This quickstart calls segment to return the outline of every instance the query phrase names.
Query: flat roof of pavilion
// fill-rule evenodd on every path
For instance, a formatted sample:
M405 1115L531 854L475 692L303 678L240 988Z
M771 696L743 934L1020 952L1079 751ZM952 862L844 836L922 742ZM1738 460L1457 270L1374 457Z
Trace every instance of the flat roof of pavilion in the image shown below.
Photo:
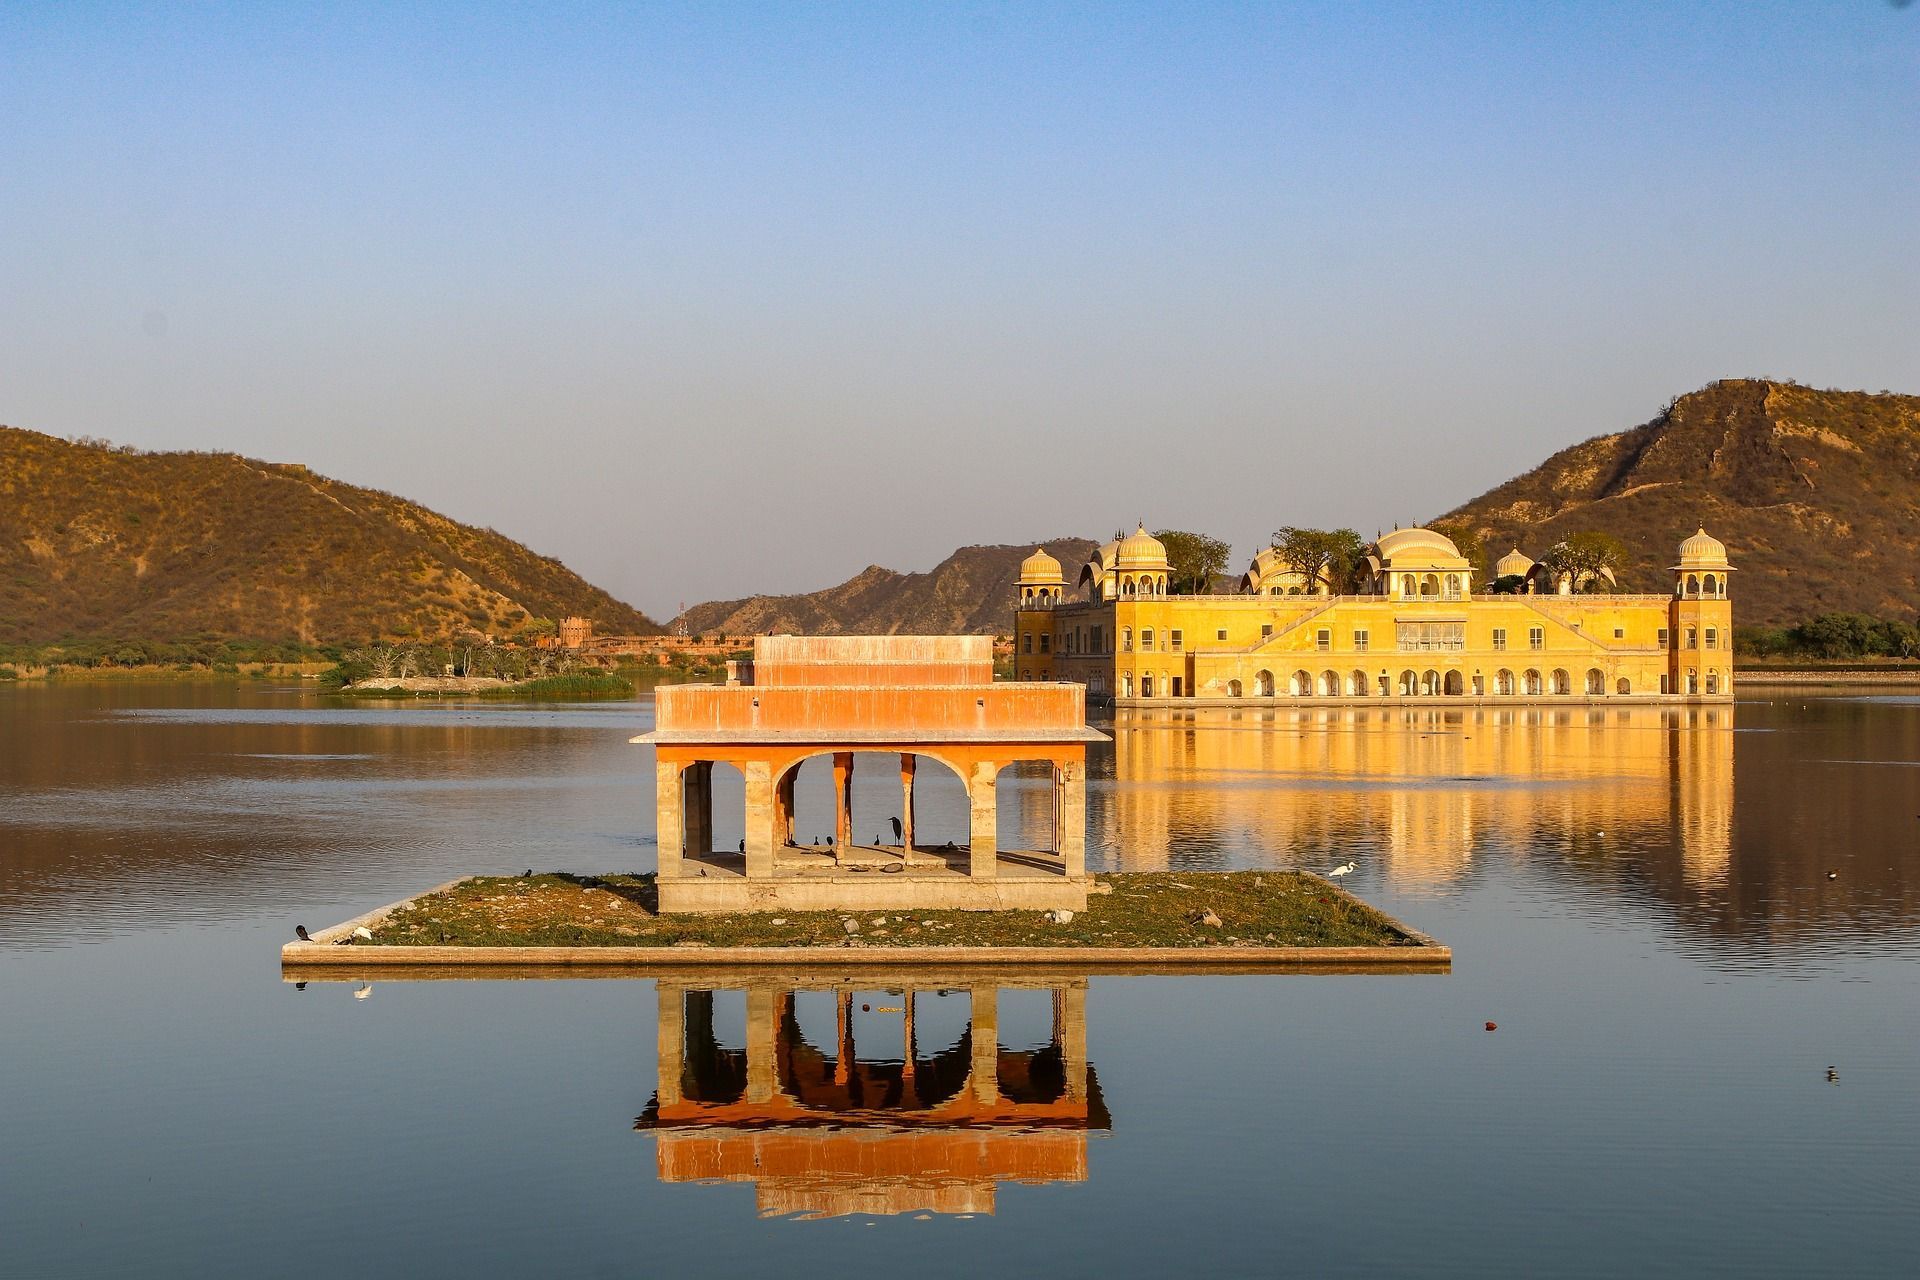
M723 684L666 685L655 693L656 728L630 741L657 746L865 746L893 749L943 745L1062 745L1104 741L1107 735L1086 726L1084 686L1070 682L996 681L992 679L991 639L983 636L757 636L754 661L740 666L739 679Z

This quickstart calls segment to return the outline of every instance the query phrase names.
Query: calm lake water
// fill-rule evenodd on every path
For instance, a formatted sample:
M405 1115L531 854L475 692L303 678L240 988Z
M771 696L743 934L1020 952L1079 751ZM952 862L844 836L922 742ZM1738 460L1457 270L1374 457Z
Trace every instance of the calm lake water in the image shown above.
M877 990L836 1011L832 993L683 992L638 980L283 983L276 952L297 922L319 927L464 873L651 869L651 755L625 739L650 726L651 705L346 705L265 683L0 688L0 1276L895 1274L1917 1274L1920 1252L1920 698L1780 694L1709 711L1155 713L1120 723L1091 766L1089 860L1105 868L1329 867L1352 858L1354 891L1454 946L1452 974L1096 979L1084 990L996 993L1001 1101L1034 1123L988 1134L963 1106L950 1125L875 1126L904 1094L902 999ZM914 1097L951 1098L972 1054L973 991L916 996ZM771 1034L813 1119L742 1136L717 1122L752 1091L749 1040ZM958 783L923 774L926 838L960 819ZM855 787L856 822L880 830L899 785L879 770ZM1041 779L1012 777L1003 822L1042 821ZM684 1022L686 1069L661 1077L661 1018ZM802 781L801 834L826 815L818 778ZM699 1095L721 1109L670 1130L677 1098ZM964 1185L928 1189L917 1173L966 1166ZM739 815L721 796L717 841L737 839ZM842 1023L858 1045L841 1071Z

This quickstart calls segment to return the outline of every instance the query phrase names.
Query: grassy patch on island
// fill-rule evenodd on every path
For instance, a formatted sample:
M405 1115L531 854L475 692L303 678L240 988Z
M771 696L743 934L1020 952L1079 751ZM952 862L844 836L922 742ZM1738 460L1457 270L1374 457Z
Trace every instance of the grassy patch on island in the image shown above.
M1223 873L1115 873L1095 877L1110 890L1090 895L1088 907L1063 924L1051 923L1041 911L905 911L746 913L726 915L660 915L653 875L476 877L418 901L385 920L361 946L629 946L788 947L905 946L1028 947L1032 946L1161 947L1261 946L1279 948L1420 946L1375 909L1316 879L1288 871Z

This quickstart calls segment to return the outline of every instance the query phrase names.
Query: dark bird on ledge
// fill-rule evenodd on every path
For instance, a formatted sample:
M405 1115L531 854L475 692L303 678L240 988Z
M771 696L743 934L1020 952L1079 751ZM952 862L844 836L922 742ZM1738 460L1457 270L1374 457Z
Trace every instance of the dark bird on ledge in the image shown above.
M903 834L903 826L899 817L892 817L889 819L894 837L897 839L901 838Z
M745 850L745 846L744 837L739 841L738 850L739 854L744 854Z
M296 926L295 932L298 939L302 941L312 941L310 936L306 927L302 924Z
M523 878L531 878L534 874L533 869L529 868L523 872Z

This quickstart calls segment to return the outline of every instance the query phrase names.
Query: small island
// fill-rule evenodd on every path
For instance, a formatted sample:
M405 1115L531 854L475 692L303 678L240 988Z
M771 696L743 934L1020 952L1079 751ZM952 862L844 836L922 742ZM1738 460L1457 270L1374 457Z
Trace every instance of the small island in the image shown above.
M556 873L464 879L286 945L282 960L289 965L351 966L403 964L664 965L832 961L849 963L1062 962L1138 966L1229 964L1447 967L1451 950L1313 874L1296 871L1108 873L1094 875L1085 910L1024 911L918 910L701 913L660 912L657 879L652 873L591 876Z

